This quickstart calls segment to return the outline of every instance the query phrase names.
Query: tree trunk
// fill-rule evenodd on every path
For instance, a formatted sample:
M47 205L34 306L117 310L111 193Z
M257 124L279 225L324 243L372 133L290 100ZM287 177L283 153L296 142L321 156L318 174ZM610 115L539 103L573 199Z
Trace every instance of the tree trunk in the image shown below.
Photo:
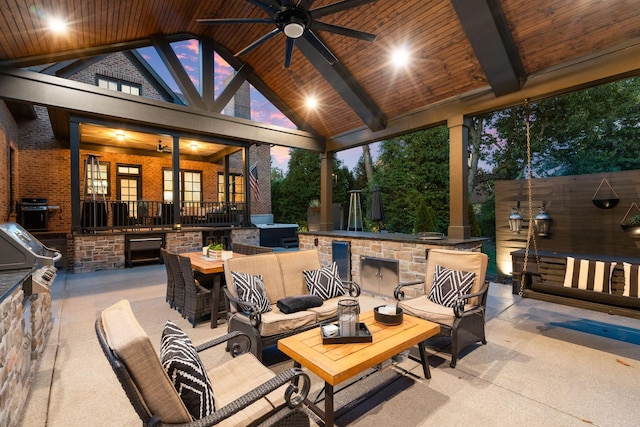
M369 144L362 146L363 152L364 164L365 172L367 180L368 183L371 184L373 180L373 167Z

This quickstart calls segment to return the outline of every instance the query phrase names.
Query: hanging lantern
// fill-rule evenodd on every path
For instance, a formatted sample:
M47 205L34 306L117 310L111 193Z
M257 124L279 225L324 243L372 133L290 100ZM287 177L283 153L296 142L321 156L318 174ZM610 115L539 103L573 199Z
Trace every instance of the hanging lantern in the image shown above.
M522 224L523 220L517 208L512 208L512 213L509 217L509 225L511 232L519 234L522 228Z
M543 207L541 207L538 214L536 215L534 219L538 236L544 237L548 237L549 233L549 229L551 220L549 216Z

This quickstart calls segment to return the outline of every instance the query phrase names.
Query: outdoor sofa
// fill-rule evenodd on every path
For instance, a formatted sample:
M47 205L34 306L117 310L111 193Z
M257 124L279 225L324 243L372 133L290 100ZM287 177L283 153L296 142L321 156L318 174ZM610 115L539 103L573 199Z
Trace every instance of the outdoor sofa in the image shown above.
M276 344L279 339L317 326L323 323L336 321L338 301L343 298L373 299L374 297L360 294L360 286L355 282L339 280L336 264L322 268L317 250L275 252L227 259L224 265L226 283L225 292L229 300L228 332L239 331L248 335L251 339L251 352L262 361L262 351L269 346ZM238 286L251 287L250 281L259 276L268 301L260 309L260 304L241 298L246 292L239 296ZM336 296L335 292L323 293L323 289L313 288L315 292L323 295L319 305L317 295L312 295L307 284L310 276L321 288L327 283L332 286L336 280L344 293ZM296 306L294 312L290 312L291 305ZM373 302L369 301L366 305L371 306ZM305 271L309 277L305 279ZM245 284L238 281L244 280Z

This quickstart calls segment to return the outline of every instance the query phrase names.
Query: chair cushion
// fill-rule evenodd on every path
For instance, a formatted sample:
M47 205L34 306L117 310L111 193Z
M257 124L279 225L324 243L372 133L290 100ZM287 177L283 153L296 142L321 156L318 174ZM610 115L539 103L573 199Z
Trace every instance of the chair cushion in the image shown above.
M265 290L261 275L254 275L232 271L233 283L239 300L253 303L257 305L257 308L260 313L271 311L271 305ZM250 309L244 307L243 310L246 314L250 313Z
M215 379L213 386L216 397L216 405L220 409L235 400L241 397L275 376L274 372L266 367L251 353L245 353L209 370L209 375ZM284 404L284 392L288 386L284 385L271 393L220 423L219 426L226 426L243 427L251 424L251 422L273 411L275 407L279 407Z
M180 397L194 420L200 419L214 412L214 398L212 386L206 371L189 337L173 322L167 321L161 337L161 356L162 364Z
M101 316L107 341L110 347L124 363L140 392L149 411L165 423L183 423L191 421L191 417L172 385L148 336L138 322L127 300L122 300L103 311Z
M304 278L310 294L318 296L325 300L346 294L338 271L337 263L333 262L331 266L313 270L304 270L303 272Z
M323 303L323 299L315 295L297 295L283 298L277 301L277 306L282 312L286 314L293 313L315 307L320 307Z
M611 276L616 263L575 258L571 257L567 257L567 262L563 286L587 290L591 290L599 292L610 293Z
M429 292L428 298L435 303L448 307L454 307L458 298L463 295L468 294L471 289L475 277L475 273L450 269L436 264L435 269L433 282Z
M452 308L441 305L433 302L425 295L420 296L415 298L399 301L398 306L402 308L405 315L410 315L452 327L456 318Z
M640 266L637 264L632 264L624 262L623 265L624 269L625 281L623 296L640 297Z

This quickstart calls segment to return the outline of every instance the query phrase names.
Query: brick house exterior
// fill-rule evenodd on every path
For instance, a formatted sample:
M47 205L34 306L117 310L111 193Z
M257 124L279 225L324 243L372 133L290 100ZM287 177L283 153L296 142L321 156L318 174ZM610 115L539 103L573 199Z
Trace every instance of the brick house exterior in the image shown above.
M34 106L35 118L14 115L5 101L0 101L0 212L3 222L15 220L16 203L26 197L46 197L48 205L57 207L48 211L48 232L67 235L68 247L73 247L72 241L77 238L71 234L71 164L70 141L56 139L49 117L50 112L44 107ZM116 199L116 168L117 164L139 165L142 172L141 198L148 200L163 200L162 168L172 169L172 160L170 154L164 157L139 155L105 151L99 153L100 162L110 165L109 185L112 190L106 200ZM69 76L70 80L95 85L97 75L141 85L142 96L156 100L163 100L162 96L127 57L121 53L113 53ZM270 186L270 150L268 145L254 145L249 148L249 160L251 165L257 163L260 192L260 201L251 196L251 214L271 213ZM223 172L222 165L204 161L181 160L180 169L202 171L203 186L202 201L218 201L218 174ZM241 117L250 117L249 85L245 85L235 100L235 112ZM230 170L235 173L242 173L240 153L230 156ZM81 162L93 151L80 149ZM84 167L81 163L81 182L84 176ZM95 269L109 268L104 266Z

